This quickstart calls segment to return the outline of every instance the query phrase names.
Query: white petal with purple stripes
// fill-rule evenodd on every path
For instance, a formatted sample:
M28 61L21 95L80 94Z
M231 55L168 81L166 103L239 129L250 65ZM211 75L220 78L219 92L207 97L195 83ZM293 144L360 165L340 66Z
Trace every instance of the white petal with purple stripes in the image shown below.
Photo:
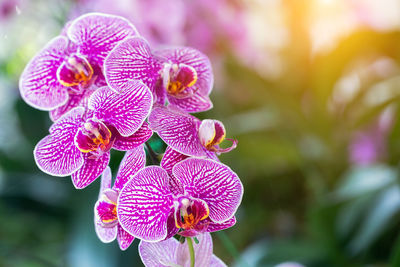
M107 87L103 87L94 92L89 99L89 108L94 111L94 117L115 127L122 136L129 136L135 133L142 125L151 110L152 104L152 95L148 88L142 83L138 81L130 81L124 85L124 91L120 93L116 93Z
M66 176L70 175L79 169L84 163L83 155L75 145L74 142L74 138L77 131L82 122L82 115L84 112L84 108L75 108L63 116L51 126L49 130L50 134L41 140L36 146L34 150L34 156L37 166L45 173L55 176Z
M157 166L148 166L140 171L130 179L120 193L118 200L117 209L118 218L122 227L130 234L138 238L151 242L156 242L164 239L167 235L167 220L173 205L173 198L169 188L169 177L165 170Z
M173 174L182 184L186 193L192 196L196 197L205 201L210 209L209 218L216 223L222 223L233 217L241 202L243 191L243 186L237 175L227 166L221 163L212 160L195 158L189 158L175 165L173 169Z

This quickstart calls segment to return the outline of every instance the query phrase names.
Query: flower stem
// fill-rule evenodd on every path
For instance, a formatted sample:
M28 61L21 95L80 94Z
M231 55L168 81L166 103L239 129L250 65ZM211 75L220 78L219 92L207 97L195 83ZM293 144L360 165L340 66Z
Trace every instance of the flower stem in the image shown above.
M148 151L148 152L153 164L158 165L160 164L160 162L157 156L157 155L151 147L149 143L147 142L145 142L146 147Z
M195 265L195 259L193 243L192 239L189 237L186 238L189 250L190 258L190 267L194 267Z

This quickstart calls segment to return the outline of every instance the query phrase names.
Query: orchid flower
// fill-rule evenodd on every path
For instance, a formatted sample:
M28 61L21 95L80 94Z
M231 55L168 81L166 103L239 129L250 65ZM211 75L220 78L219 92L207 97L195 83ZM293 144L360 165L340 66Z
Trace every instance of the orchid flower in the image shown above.
M97 235L102 242L107 243L112 242L116 237L121 250L126 250L134 240L134 237L125 231L120 225L118 221L116 210L117 199L120 191L132 175L141 169L145 167L146 156L142 145L127 152L124 157L121 164L113 186L111 188L111 170L108 166L102 174L101 187L98 200L95 205L94 211L95 215L94 217L95 227Z
M142 83L135 81L127 83L123 92L118 94L106 87L99 88L90 96L87 110L82 107L77 107L65 114L51 126L49 130L50 134L41 140L36 146L34 152L35 160L38 166L43 172L55 176L66 176L71 175L74 186L79 189L86 187L100 175L108 164L110 156L109 150L113 148L119 150L126 151L141 145L151 137L152 132L144 121L152 107L152 95L148 88Z
M57 120L63 113L75 107L97 87L106 85L103 73L103 66L104 60L107 55L115 46L119 42L129 36L137 36L138 34L134 26L124 18L116 16L97 13L89 13L78 18L68 24L61 34L50 41L27 65L21 76L19 86L22 98L30 105L37 109L46 110L54 110L62 106L61 110L56 111L51 114L53 121Z
M217 160L217 154L228 152L234 149L237 145L237 141L233 139L229 139L233 144L227 148L221 148L219 145L225 140L226 132L224 125L220 121L207 119L202 121L177 109L161 107L155 107L152 111L149 117L149 123L152 130L156 132L164 142L175 150L181 153L189 156L206 157Z
M243 193L243 186L237 175L227 165L208 159L188 158L172 166L172 176L168 175L167 171L158 166L148 166L141 170L129 180L119 194L117 205L117 213L120 224L127 232L137 238L150 242L156 242L172 236L177 233L183 236L195 236L204 232L213 232L233 226L236 221L234 215L241 201Z
M171 238L169 239L155 243L147 242L142 240L139 245L139 253L143 263L147 267L166 267L170 266L179 267L177 266L186 267L190 267L190 261L187 243L179 243L175 238ZM199 234L197 238L199 242L194 244L195 267L201 267L205 266L216 267L222 267L227 266L220 259L213 254L213 245L211 236L209 233Z
M168 48L152 52L146 40L140 37L131 37L124 40L117 45L110 53L104 63L106 81L110 86L118 92L125 82L130 79L135 79L142 80L152 90L156 103L164 105L166 101L171 105L190 113L209 110L213 106L208 96L211 92L213 84L213 76L210 61L206 56L197 50L186 47Z

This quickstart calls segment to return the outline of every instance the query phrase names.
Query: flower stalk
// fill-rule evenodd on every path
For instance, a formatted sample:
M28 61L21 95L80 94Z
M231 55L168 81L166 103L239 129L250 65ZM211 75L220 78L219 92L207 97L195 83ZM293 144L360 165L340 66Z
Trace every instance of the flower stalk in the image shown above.
M190 258L190 267L194 267L195 265L195 259L193 243L192 239L189 237L186 238L189 250Z

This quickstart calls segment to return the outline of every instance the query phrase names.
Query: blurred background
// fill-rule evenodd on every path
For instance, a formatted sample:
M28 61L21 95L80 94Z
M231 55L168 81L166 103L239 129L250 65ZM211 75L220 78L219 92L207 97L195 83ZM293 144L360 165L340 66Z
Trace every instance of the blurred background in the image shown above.
M18 79L25 65L50 39L59 34L65 22L89 11L95 11L122 15L133 22L141 34L155 47L162 45L185 45L194 47L209 55L214 68L215 84L211 97L215 109L195 116L220 120L225 124L228 136L240 140L237 149L219 158L239 174L245 188L243 202L238 211L236 227L213 234L214 253L230 266L270 266L289 261L309 266L400 266L400 116L400 0L112 0L34 0L0 0L0 266L142 266L137 251L138 240L125 252L119 251L117 243L103 244L97 239L93 224L93 208L99 190L99 179L85 190L75 190L69 178L51 177L39 171L34 162L32 152L36 143L45 136L51 123L47 113L36 110L24 103L19 96ZM123 154L113 151L111 166L115 174ZM159 154L166 147L154 136L150 143Z

